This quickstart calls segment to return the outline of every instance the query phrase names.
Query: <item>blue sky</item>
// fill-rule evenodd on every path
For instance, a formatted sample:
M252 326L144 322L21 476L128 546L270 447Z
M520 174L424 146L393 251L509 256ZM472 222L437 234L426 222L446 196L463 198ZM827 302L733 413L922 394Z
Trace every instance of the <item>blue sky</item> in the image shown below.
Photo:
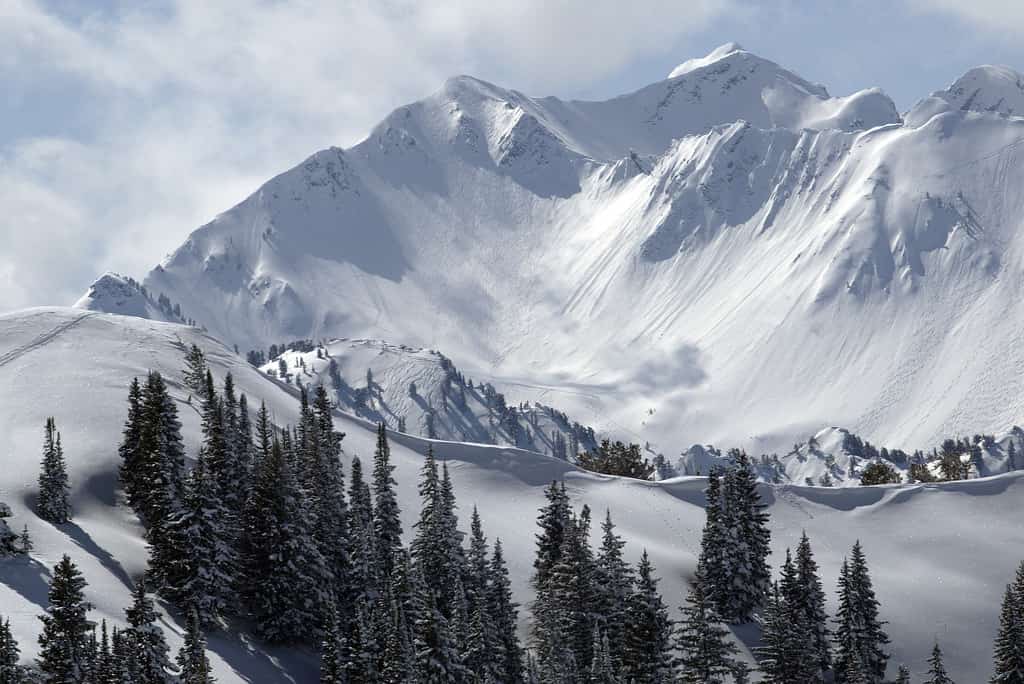
M261 182L320 148L355 143L391 109L434 91L448 75L467 73L533 94L603 99L663 78L677 64L731 40L843 95L865 87L881 86L903 110L976 64L999 62L1024 71L1024 3L1001 0L780 1L680 0L519 0L512 4L469 0L424 3L411 0L217 0L5 0L0 3L0 208L0 311L31 305L71 304L99 273L109 269L141 276L196 227L251 193Z

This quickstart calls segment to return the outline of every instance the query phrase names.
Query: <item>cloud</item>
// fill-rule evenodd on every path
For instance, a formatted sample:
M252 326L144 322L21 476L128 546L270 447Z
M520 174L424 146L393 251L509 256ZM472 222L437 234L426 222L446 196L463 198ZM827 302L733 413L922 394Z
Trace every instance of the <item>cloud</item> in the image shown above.
M621 3L603 0L548 2L483 3L475 0L429 3L400 0L321 2L310 0L179 0L161 3L111 2L83 12L80 5L26 0L6 0L0 10L0 79L6 84L0 114L8 122L0 132L0 311L28 305L71 303L100 272L110 269L141 275L197 226L243 198L265 180L325 146L358 142L389 110L434 91L450 74L469 73L532 92L572 95L640 60L678 50L689 34L698 31L728 7L727 0L694 0L680 17L678 2L641 0L624 12Z
M1021 31L1024 31L1024 4L1018 0L972 0L968 2L961 0L906 0L911 8L920 13L944 14L967 21L974 27L1009 40L1018 41Z

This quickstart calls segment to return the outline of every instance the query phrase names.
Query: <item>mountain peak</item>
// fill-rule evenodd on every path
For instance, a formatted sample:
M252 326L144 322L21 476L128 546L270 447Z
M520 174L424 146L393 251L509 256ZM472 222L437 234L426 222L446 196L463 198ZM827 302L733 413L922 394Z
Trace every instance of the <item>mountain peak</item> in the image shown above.
M935 95L963 111L992 112L1005 116L1016 115L1024 115L1024 77L1018 71L1006 66L982 65L969 70L949 87Z
M734 42L728 42L719 46L703 57L689 59L680 64L672 70L668 77L670 79L678 77L700 68L708 66L725 58L735 53L746 52L744 48L738 43Z

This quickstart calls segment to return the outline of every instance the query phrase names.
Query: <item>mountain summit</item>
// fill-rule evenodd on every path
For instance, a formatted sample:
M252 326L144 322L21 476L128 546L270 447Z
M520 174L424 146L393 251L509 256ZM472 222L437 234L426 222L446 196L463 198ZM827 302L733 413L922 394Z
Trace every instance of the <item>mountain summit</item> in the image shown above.
M391 112L358 146L318 151L200 229L144 280L149 293L166 297L216 336L248 350L299 337L362 337L441 350L475 376L518 388L521 400L544 397L583 421L672 448L681 443L755 441L773 447L839 424L879 442L921 447L960 429L1003 431L1024 411L1024 398L1008 386L1024 361L1014 320L1021 320L1023 138L1019 77L985 66L920 104L902 121L890 99L876 88L841 97L731 43L675 69L668 79L599 103L536 98L465 76L451 79L435 95Z

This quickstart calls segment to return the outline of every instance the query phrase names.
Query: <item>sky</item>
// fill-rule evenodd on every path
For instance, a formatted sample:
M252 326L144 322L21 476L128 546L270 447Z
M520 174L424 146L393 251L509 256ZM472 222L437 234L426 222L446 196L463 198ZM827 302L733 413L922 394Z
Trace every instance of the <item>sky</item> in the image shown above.
M1024 4L1018 0L778 0L772 3L749 0L516 0L512 2L386 0L0 0L0 312L35 305L71 305L103 271L112 270L141 278L195 228L242 200L264 181L324 147L355 144L393 108L431 94L451 75L469 74L534 95L597 99L624 93L665 77L676 64L733 40L842 96L866 87L882 87L903 111L979 63L1006 64L1024 72Z

